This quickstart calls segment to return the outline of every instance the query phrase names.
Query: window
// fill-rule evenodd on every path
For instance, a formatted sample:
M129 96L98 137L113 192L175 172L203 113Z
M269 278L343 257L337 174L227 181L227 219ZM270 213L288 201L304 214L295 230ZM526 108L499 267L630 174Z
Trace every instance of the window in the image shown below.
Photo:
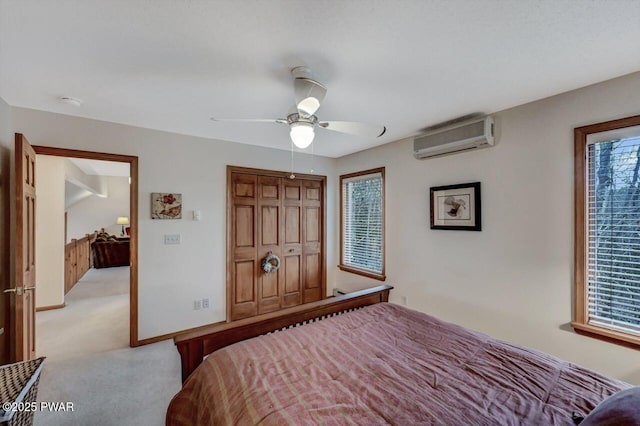
M573 327L579 332L629 344L640 345L640 115L575 129L575 309Z
M381 280L385 280L384 249L384 167L361 172L340 176L341 196L341 257L339 269Z

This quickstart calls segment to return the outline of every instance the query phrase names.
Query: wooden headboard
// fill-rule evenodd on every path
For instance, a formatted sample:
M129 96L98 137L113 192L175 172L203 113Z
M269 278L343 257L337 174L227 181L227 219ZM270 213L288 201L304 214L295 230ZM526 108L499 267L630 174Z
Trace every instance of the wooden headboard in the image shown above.
M181 357L183 383L202 361L203 357L219 349L237 342L303 323L349 310L388 301L389 291L394 287L387 285L382 285L371 288L289 308L274 312L223 324L219 324L176 336L174 340Z

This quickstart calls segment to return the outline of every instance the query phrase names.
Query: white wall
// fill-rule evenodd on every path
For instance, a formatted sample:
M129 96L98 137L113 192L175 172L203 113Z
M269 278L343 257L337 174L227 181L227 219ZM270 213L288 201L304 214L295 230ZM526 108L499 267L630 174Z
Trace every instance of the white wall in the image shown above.
M68 158L65 162L65 179L69 182L80 188L82 188L90 192L99 196L107 196L107 185L105 176L93 175L87 175L70 160Z
M36 268L37 280L36 303L37 308L44 307L62 305L64 301L64 266L65 258L64 224L65 162L64 158L42 155L38 155L36 161L36 176L39 183L36 187Z
M10 192L11 180L11 163L10 158L12 153L13 139L11 120L12 110L4 100L0 97L0 289L4 289L9 287L11 265L13 264L13 250L10 250L10 238L11 230L10 221L11 199ZM5 309L8 305L5 301L8 294L4 293L0 293L0 328L6 328L8 324L5 323L6 320ZM5 347L4 345L8 343L7 338L8 334L5 329L5 333L0 336L0 363L4 364L10 360L4 359Z
M532 103L495 114L498 137L497 145L490 149L427 160L414 160L411 140L401 141L338 159L337 175L378 166L386 166L386 259L387 283L395 286L390 298L399 303L405 295L411 307L500 338L535 348L633 383L640 384L640 368L637 351L575 334L568 324L572 320L573 237L573 127L640 114L640 72L628 76ZM482 232L429 230L429 187L480 180L482 187ZM356 288L380 283L340 271L337 275L337 287Z
M0 97L0 146L7 147L11 147L13 139L11 129L11 107Z
M115 223L118 216L130 216L129 209L129 177L105 177L107 197L101 197L96 195L92 195L71 206L67 210L67 240L69 241L73 238L79 239L92 232L103 228L112 235L120 235L122 230L122 226Z
M290 166L290 152L175 134L21 108L12 108L15 131L24 133L33 144L139 156L139 338L144 339L225 319L226 289L226 165L233 165L287 171ZM183 220L150 220L150 192L180 192L183 198ZM335 198L334 160L316 156L314 167L317 174L328 176L327 213L336 211ZM335 222L333 214L328 214L327 264L335 265ZM311 167L311 156L295 154L296 172L308 172ZM211 296L211 309L193 311L193 300ZM163 245L163 234L180 233L182 241L180 245ZM190 212L198 208L202 214L202 220L197 222L190 219ZM332 288L334 267L329 269L327 290ZM287 147L288 135L283 133L283 146Z

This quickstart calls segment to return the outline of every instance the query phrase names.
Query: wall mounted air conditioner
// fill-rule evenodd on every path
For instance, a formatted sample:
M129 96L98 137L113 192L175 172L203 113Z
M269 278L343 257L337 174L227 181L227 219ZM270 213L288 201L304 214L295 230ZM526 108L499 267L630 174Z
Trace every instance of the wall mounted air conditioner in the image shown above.
M492 117L488 116L483 118L463 122L440 128L433 130L421 135L414 137L414 156L418 159L422 159L483 148L494 145L494 123Z

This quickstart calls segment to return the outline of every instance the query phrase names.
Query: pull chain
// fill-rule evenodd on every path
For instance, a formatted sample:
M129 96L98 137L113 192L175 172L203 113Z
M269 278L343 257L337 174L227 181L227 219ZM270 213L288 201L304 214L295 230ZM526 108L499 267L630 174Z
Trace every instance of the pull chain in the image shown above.
M293 140L291 143L291 173L289 177L291 180L295 179L294 168L294 149Z
M311 146L311 155L312 157L310 173L312 174L315 172L314 167L315 160L314 151L314 143L312 143Z

